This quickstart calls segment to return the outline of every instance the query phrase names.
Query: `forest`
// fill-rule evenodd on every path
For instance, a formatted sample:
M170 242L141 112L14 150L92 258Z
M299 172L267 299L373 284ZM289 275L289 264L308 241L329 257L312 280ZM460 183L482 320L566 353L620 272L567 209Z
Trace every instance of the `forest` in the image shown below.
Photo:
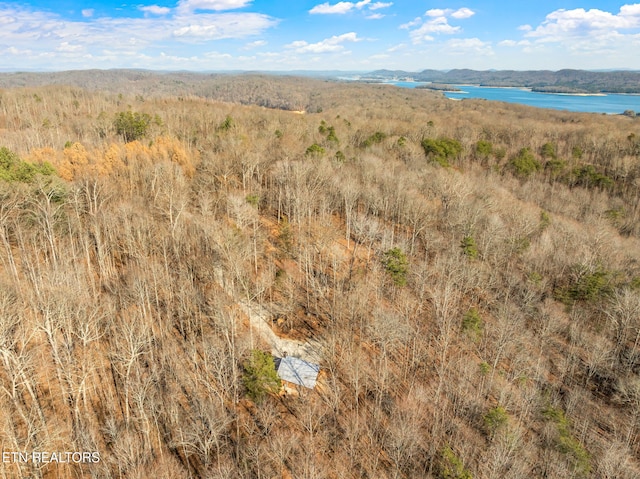
M3 477L65 478L438 478L637 478L640 474L640 117L555 111L479 100L450 101L435 91L284 76L163 74L114 71L65 73L51 77L15 74L25 81L0 88L0 434ZM316 387L281 390L271 356L280 344L292 355L311 358L321 367ZM48 460L34 460L35 452L48 454ZM51 461L54 452L68 460Z

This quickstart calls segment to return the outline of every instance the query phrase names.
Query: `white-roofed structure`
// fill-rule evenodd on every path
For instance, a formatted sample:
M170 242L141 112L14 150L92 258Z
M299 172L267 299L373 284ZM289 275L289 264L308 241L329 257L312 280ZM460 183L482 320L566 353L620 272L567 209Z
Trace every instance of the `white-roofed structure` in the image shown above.
M320 370L320 366L292 356L286 356L288 357L280 358L277 362L277 374L282 380L311 389L315 387L318 374Z

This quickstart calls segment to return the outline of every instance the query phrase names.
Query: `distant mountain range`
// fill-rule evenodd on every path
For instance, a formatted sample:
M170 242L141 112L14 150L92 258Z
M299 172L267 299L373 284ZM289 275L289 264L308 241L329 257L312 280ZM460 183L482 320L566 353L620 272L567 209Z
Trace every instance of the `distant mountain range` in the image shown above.
M541 70L522 71L508 70L492 70L480 71L468 69L456 69L447 71L429 69L418 72L410 72L402 70L377 70L372 72L342 71L331 70L323 71L296 70L288 71L258 71L252 72L228 71L206 72L137 70L131 69L114 69L110 70L89 70L50 72L0 72L0 88L23 86L35 86L56 84L75 85L87 88L98 88L121 89L132 82L150 82L147 94L161 87L172 87L176 83L193 85L230 75L245 75L315 77L323 80L350 77L367 82L381 82L395 80L409 80L435 83L438 90L448 90L448 86L464 84L499 87L526 87L536 91L551 93L617 93L640 94L640 71L623 70L613 71L594 71L565 69L557 71Z
M362 76L360 80L369 81L387 81L395 79L410 79L415 81L434 82L441 84L471 84L484 86L505 87L526 87L531 88L535 91L569 93L640 93L640 71L592 71L567 69L556 71L541 70L527 71L501 70L478 71L469 69L455 69L450 71L432 70L424 70L420 72L408 72L400 70L378 70Z

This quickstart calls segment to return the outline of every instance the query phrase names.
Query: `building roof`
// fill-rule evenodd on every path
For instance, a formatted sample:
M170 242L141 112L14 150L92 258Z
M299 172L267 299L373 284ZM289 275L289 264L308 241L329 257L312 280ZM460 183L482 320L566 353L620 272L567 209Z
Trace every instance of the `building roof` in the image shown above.
M280 378L285 381L303 386L312 389L315 387L318 374L320 369L319 365L307 362L301 359L291 356L287 356L279 360L279 364L277 364L277 373Z

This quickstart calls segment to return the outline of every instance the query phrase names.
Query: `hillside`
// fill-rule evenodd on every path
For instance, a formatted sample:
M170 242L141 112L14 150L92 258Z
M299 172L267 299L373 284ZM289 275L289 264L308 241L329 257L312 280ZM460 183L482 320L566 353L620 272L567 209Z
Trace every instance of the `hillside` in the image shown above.
M637 478L640 472L640 118L561 112L472 100L453 102L429 91L288 77L244 76L196 77L115 71L55 75L52 84L6 87L0 92L0 432L3 451L96 452L100 460L37 463L11 458L0 466L5 477L74 478ZM321 370L317 387L280 395L259 361L284 351L319 363Z

